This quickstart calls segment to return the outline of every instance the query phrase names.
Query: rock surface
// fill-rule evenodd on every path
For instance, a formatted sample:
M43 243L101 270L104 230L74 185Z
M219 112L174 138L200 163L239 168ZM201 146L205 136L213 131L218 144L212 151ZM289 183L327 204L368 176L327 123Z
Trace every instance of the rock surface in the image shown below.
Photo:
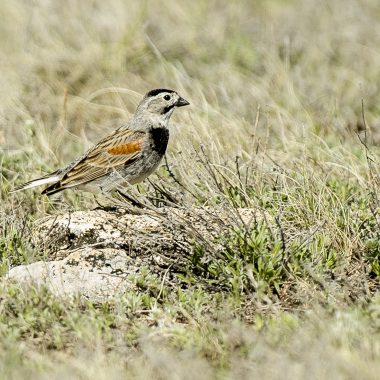
M172 285L177 285L181 282L179 274L185 273L191 262L194 244L203 246L208 253L219 255L223 248L218 242L218 238L230 229L239 225L249 225L257 218L262 219L262 215L253 209L234 209L229 211L213 209L189 209L163 208L156 211L146 210L134 215L122 209L111 212L103 210L81 211L55 216L50 216L37 222L33 234L34 245L45 254L45 260L12 268L8 274L8 278L21 282L32 282L38 285L47 285L55 294L66 295L78 293L92 299L103 299L118 292L122 293L137 287L141 276L155 278L157 282L168 281Z

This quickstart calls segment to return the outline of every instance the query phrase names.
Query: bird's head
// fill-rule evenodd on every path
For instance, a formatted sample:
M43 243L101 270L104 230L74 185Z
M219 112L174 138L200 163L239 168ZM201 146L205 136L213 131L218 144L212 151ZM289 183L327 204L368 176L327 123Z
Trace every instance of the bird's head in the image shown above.
M159 118L157 120L168 121L175 108L185 106L191 104L184 99L176 92L172 90L166 89L155 89L148 92L144 97L140 103L137 109L137 114L150 114L150 117Z

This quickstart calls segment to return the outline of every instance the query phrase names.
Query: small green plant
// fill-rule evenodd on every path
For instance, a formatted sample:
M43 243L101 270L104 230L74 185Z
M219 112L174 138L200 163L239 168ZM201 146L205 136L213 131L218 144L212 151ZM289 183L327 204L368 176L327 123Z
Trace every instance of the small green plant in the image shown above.
M370 239L366 241L365 245L364 258L370 267L370 271L374 276L379 277L380 277L380 242L378 239L374 238L375 239Z
M2 231L0 228L0 276L4 275L8 271L10 267L21 264L30 262L30 261L34 255L28 239L26 235L26 230L21 228L22 229L15 229L15 227L10 225L6 225Z
M209 257L201 246L195 245L192 258L193 272L206 279L211 284L227 289L236 295L256 290L259 287L273 288L278 290L284 277L282 243L280 239L274 236L272 232L265 222L258 222L246 230L238 228L232 230L222 238L220 238L220 242L224 247L222 253L216 257Z

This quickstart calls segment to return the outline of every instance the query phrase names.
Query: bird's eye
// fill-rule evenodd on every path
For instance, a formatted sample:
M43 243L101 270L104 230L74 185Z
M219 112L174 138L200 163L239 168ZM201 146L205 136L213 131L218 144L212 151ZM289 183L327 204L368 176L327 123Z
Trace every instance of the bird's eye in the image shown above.
M170 95L165 95L164 98L167 102L168 101L170 100Z

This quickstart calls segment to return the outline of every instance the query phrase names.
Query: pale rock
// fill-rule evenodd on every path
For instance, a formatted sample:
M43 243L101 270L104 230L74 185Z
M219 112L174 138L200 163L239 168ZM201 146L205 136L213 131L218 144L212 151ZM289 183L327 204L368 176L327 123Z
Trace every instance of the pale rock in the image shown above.
M12 268L8 274L8 279L22 283L33 283L38 286L45 285L53 292L60 295L70 295L79 293L88 298L101 300L118 293L124 293L131 289L138 289L135 279L147 272L152 277L173 287L181 285L182 281L177 274L185 274L190 265L194 245L202 246L208 254L217 255L224 251L219 238L229 230L238 226L249 226L254 220L266 217L252 209L233 209L229 213L224 210L196 208L191 209L161 208L157 212L140 210L134 215L122 209L111 212L103 210L81 211L44 218L36 223L33 234L33 240L36 248L44 251L46 260Z

